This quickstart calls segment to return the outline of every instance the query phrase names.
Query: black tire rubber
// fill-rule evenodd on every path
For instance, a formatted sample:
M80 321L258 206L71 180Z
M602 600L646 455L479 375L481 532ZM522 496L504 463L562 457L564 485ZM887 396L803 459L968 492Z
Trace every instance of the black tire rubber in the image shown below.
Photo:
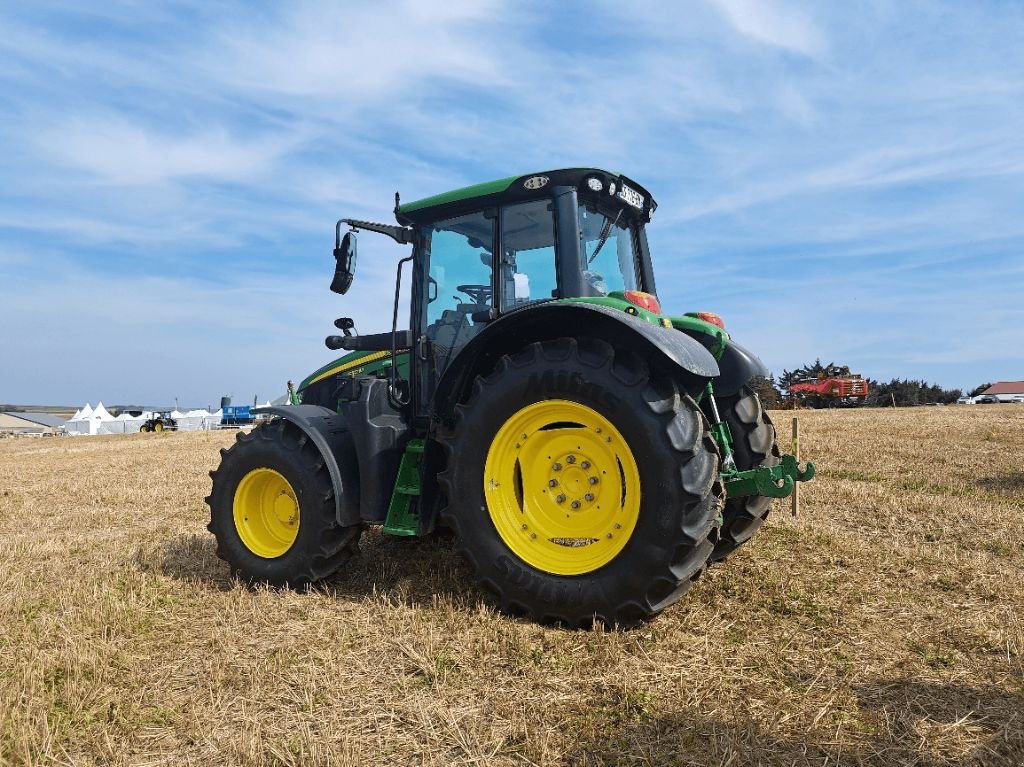
M232 448L221 450L222 461L217 470L209 472L213 483L211 494L205 499L211 510L211 519L208 528L217 539L217 555L228 563L232 573L250 584L268 584L272 586L300 588L331 575L355 553L362 525L342 526L336 520L333 486L324 461L318 449L298 427L284 420L278 420L257 427L250 432L239 432ZM296 540L283 555L270 559L259 556L250 551L239 536L234 522L233 503L236 490L243 477L255 468L270 468L280 473L290 483L299 503L300 524Z
M590 627L596 620L608 626L628 627L651 618L678 600L701 574L716 543L723 490L719 478L719 453L698 407L671 377L653 375L644 359L599 340L564 338L530 345L514 356L503 356L489 376L477 378L466 401L456 406L455 424L441 436L448 467L437 477L447 502L440 512L441 521L454 529L458 548L474 571L479 585L494 596L501 611L576 628ZM507 419L527 404L550 399L566 399L591 407L612 422L629 444L639 471L641 494L638 521L629 541L615 559L584 575L566 576L545 572L528 565L509 549L498 533L487 510L483 486L484 465L492 439Z
M772 466L779 464L781 456L777 445L775 428L769 416L762 406L758 394L744 385L736 395L716 400L720 416L728 425L733 438L734 459L739 470L748 470L761 465ZM721 534L711 558L712 562L721 561L742 545L751 539L767 518L771 508L772 498L763 496L747 496L727 500L724 508Z

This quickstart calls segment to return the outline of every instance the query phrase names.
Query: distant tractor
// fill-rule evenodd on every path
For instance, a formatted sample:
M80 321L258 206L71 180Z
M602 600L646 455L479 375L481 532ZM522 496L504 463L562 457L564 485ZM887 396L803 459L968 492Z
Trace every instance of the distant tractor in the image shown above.
M162 432L168 430L176 430L178 426L177 422L172 416L171 410L157 413L153 413L140 427L140 432Z
M816 408L835 407L853 407L863 405L868 395L868 382L858 374L851 374L848 367L829 365L815 377L790 384L788 388L789 396L801 404Z
M400 205L396 194L396 226L343 218L336 225L334 291L344 295L354 279L357 229L382 234L412 250L398 262L390 332L358 336L351 318L339 318L326 346L351 352L307 376L288 405L255 410L272 417L224 451L208 499L218 555L246 582L299 587L330 576L350 557L365 526L380 525L392 536L427 536L440 527L451 529L479 584L503 611L570 626L630 625L650 618L681 597L710 562L723 559L753 536L766 517L772 498L786 497L815 470L778 451L774 426L748 382L768 372L758 359L730 338L720 317L711 313L665 314L658 301L645 228L657 206L647 191L626 177L595 169L567 169L507 178ZM402 277L407 264L411 284L408 325L398 325Z

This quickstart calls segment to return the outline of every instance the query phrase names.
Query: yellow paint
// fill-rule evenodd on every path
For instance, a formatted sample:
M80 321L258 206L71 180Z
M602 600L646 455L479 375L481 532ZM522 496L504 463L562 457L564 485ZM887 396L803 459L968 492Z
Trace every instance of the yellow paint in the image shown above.
M289 482L277 471L267 468L256 468L243 477L236 490L233 503L233 516L236 529L244 545L255 555L264 558L276 558L286 553L292 546L297 536L300 522L300 513L297 498Z
M391 356L391 351L379 351L348 362L343 363L331 368L312 379L307 386L313 384L331 376L344 372L349 372L356 368L361 368L371 363Z
M639 517L641 492L638 468L627 442L609 420L590 407L566 400L549 400L528 405L511 416L495 435L487 454L484 473L484 490L488 513L498 533L510 550L525 563L542 571L560 575L578 575L591 572L611 562L628 543Z

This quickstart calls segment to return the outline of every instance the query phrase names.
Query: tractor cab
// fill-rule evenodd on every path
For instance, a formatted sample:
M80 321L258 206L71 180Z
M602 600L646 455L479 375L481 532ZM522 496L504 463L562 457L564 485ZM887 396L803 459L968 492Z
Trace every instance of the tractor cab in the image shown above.
M430 397L430 384L440 378L461 349L488 325L510 313L560 299L603 299L629 291L655 292L644 227L655 205L647 191L623 177L593 169L573 169L506 179L489 185L473 187L399 206L395 217L414 231L414 285L424 287L418 296L414 286L412 329L430 363L420 387L424 397Z

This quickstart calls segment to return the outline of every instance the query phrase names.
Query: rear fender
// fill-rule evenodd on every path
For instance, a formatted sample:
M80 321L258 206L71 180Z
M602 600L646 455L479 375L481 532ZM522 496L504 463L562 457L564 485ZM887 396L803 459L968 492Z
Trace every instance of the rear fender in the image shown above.
M630 349L643 357L653 366L670 371L678 376L689 393L698 395L709 380L719 375L719 367L712 354L694 339L671 328L659 327L624 312L593 304L552 302L511 312L490 323L462 349L439 379L434 398L434 417L443 421L450 419L456 404L466 396L476 375L488 373L503 355L513 354L533 342L563 337L589 337L602 339L618 347Z
M294 406L275 406L252 409L252 413L273 415L293 424L303 432L318 449L324 461L333 486L336 516L339 524L345 527L360 523L359 500L360 487L357 457L352 437L345 416L336 413L327 408L315 405L298 405Z
M741 345L729 340L724 352L718 362L721 372L720 376L714 380L714 390L716 396L731 396L737 394L743 386L756 377L769 377L769 370L758 357Z

